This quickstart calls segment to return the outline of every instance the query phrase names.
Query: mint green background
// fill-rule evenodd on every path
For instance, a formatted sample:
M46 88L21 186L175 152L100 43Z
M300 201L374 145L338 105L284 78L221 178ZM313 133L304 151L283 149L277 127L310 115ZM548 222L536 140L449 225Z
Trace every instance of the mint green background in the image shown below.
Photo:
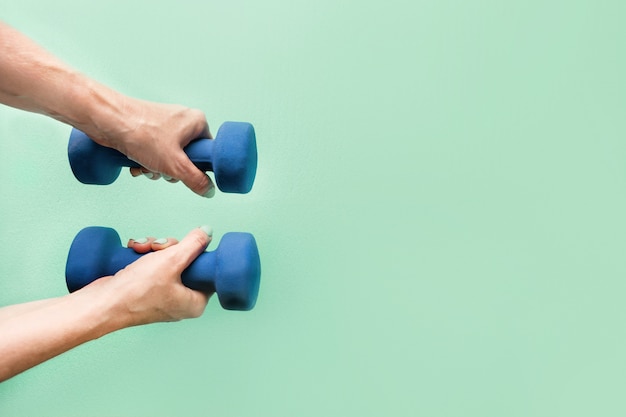
M64 295L64 259L73 236L86 225L115 227L123 236L182 236L191 228L207 222L216 228L216 242L224 232L239 230L256 234L264 268L258 307L250 313L225 312L212 300L202 319L123 330L78 348L0 385L0 415L5 416L468 416L623 416L626 412L626 258L626 4L622 1L486 1L181 1L40 2L23 0L0 6L2 17L81 71L129 95L202 108L214 131L225 120L245 120L256 125L260 159L257 181L249 196L219 194L212 200L202 200L181 186L124 176L109 187L87 187L74 180L64 154L69 127L43 117L0 107L1 200L0 243L2 250L0 305Z

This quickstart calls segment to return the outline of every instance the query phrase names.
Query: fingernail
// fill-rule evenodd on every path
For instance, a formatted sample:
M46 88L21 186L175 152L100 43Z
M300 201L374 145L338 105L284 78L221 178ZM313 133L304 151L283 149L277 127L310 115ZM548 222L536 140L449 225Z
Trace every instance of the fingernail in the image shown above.
M152 179L154 177L154 173L150 172L145 172L144 174L147 178Z
M167 181L169 181L173 178L164 174L162 174L162 178Z
M167 242L167 238L161 238L154 240L153 244L154 243L159 244L165 244Z
M146 238L141 238L137 239L133 239L135 243L142 244L144 244L148 242L148 239Z
M198 227L203 231L210 237L212 237L213 233L213 228L207 225L203 225L203 226Z
M212 184L205 194L203 194L203 197L208 198L212 198L215 194L215 188Z

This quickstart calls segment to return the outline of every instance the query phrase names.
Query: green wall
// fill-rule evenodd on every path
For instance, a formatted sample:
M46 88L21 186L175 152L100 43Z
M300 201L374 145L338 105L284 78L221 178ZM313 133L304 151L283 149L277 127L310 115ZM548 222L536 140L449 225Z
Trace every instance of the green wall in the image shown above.
M1 17L83 72L127 94L151 100L180 103L203 109L214 131L225 120L244 120L256 125L260 166L253 191L246 196L219 194L211 201L198 198L182 186L124 176L109 187L83 186L72 177L66 158L67 125L0 106L1 214L0 306L64 294L64 259L75 233L87 225L116 227L123 239L148 235L182 237L190 229L206 222L216 228L215 242L227 231L252 231L259 242L264 272L258 306L250 313L226 312L213 300L201 319L124 330L80 347L0 385L0 416L459 416L623 416L626 412L626 302L626 4L622 0L426 1L123 1L21 0L0 6Z

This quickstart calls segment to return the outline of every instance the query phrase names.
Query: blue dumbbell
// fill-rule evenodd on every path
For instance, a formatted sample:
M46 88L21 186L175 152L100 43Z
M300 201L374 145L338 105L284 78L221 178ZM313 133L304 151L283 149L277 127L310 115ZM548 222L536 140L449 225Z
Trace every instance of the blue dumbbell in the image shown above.
M192 162L202 171L214 171L217 186L221 191L231 193L248 193L251 189L256 175L257 161L257 153L255 131L251 124L243 122L226 122L221 125L214 140L198 139L191 142L184 150ZM137 167L141 166L116 150L99 145L91 140L88 136L79 130L73 129L70 136L68 148L68 155L71 168L76 178L82 183L91 184L108 185L115 181L119 175L122 167Z
M261 269L258 249L254 238L250 233L232 232L224 234L217 248L213 251L203 253L195 259L189 267L183 271L181 278L184 285L193 289L208 292L216 292L222 307L226 309L247 311L254 308L259 290ZM123 247L118 234L114 229L103 227L87 227L79 232L71 245L66 265L66 280L68 291L73 292L102 277L112 275L143 256L130 248Z

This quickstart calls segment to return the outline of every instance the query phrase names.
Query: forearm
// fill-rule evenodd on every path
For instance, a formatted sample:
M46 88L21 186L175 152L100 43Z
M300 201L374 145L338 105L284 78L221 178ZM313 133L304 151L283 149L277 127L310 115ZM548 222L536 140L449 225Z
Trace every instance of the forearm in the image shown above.
M65 296L8 308L0 319L0 382L86 342L123 328L150 323L181 320L187 318L201 316L211 294L193 290L184 286L181 281L181 274L206 248L211 239L211 228L204 226L193 230L179 243L145 255L112 276L100 278L79 290Z
M55 299L51 299L17 315L0 320L0 381L3 381L28 369L88 341L96 339L106 334L130 325L123 305L118 302L116 298L105 293L86 289Z
M116 124L115 128L124 128L127 118L124 114L130 100L126 97L74 70L28 38L6 24L0 22L0 102L24 110L44 114L83 130L95 139L105 139L106 133L113 128L112 124Z
M58 302L62 300L62 298L48 298L50 299L45 299L12 305L9 305L4 307L0 307L0 322L5 320L31 311L36 310L41 308Z

